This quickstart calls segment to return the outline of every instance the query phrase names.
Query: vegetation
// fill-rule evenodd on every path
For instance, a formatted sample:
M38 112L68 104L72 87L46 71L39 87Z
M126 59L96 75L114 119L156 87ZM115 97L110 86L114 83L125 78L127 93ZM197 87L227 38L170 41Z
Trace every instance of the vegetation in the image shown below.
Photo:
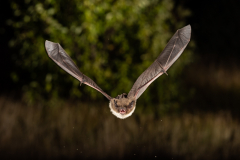
M103 1L95 0L74 0L67 2L64 0L46 0L42 1L32 0L26 0L23 2L12 1L11 5L14 15L6 23L14 29L14 36L9 43L10 47L19 50L12 55L12 59L15 63L15 67L11 73L12 80L22 87L26 99L30 102L39 101L37 98L49 99L54 98L73 98L105 99L101 94L89 87L85 86L79 88L79 82L57 67L47 56L44 47L44 41L47 39L55 42L59 42L67 52L75 61L82 72L91 78L105 91L110 95L114 97L122 93L128 93L137 77L152 63L161 52L170 38L176 30L185 26L184 19L188 13L186 10L179 13L174 11L174 2L167 0L143 0L139 1L119 0L118 1L112 0ZM185 99L179 96L179 90L183 91L182 83L179 78L185 65L191 61L190 52L187 50L169 71L169 77L163 76L156 81L142 96L145 103L150 102L160 102L167 105L170 103L176 106ZM150 92L155 92L150 97ZM175 14L178 13L177 20Z
M240 143L239 135L240 133L240 125L238 121L232 118L231 114L220 112L214 114L206 113L191 114L187 113L165 116L155 119L154 115L138 108L134 114L129 118L125 120L120 120L111 115L107 106L109 104L91 104L75 103L56 101L49 102L49 104L39 104L35 106L27 106L23 104L12 102L12 100L0 97L0 156L9 159L15 158L32 159L36 158L41 159L57 159L66 157L68 159L90 158L95 159L102 159L111 157L115 159L129 158L146 159L157 159L161 158L170 159L224 159L231 159L229 158L239 159Z

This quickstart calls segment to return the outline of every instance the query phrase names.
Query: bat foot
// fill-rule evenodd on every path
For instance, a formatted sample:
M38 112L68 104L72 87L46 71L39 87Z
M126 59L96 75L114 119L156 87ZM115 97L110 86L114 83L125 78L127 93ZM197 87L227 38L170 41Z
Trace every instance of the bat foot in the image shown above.
M118 99L127 98L127 94L125 93L122 94L117 96L116 99Z

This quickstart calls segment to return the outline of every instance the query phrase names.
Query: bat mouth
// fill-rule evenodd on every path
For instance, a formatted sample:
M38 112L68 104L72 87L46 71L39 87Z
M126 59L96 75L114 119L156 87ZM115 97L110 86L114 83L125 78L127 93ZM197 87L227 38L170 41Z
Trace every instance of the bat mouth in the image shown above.
M120 114L126 114L126 110L124 109L120 109Z

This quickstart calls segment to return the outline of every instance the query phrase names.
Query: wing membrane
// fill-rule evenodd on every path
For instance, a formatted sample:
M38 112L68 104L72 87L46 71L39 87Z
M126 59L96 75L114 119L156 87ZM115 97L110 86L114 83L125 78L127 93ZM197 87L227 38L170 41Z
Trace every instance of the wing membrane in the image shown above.
M153 63L150 67L145 70L138 78L134 84L132 88L128 94L128 97L135 97L137 100L141 95L153 81L167 71L171 66L179 57L182 53L186 47L190 40L191 34L191 26L189 25L183 28L176 31L176 32L170 40L162 52Z
M95 89L101 93L107 98L109 99L109 100L113 98L111 97L107 94L91 79L85 75L81 72L73 61L65 51L60 45L60 44L45 40L45 47L49 57L59 66L75 78L79 80L81 84L82 83L83 83Z

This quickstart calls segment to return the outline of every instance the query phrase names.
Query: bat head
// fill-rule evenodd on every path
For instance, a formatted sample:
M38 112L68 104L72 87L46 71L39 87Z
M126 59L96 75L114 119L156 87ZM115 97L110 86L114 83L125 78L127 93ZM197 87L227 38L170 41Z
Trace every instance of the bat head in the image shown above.
M125 97L127 98L116 99L118 98L113 98L111 99L109 104L110 110L115 116L121 119L124 119L130 116L131 116L135 109L136 105L136 100L132 98L129 98Z

